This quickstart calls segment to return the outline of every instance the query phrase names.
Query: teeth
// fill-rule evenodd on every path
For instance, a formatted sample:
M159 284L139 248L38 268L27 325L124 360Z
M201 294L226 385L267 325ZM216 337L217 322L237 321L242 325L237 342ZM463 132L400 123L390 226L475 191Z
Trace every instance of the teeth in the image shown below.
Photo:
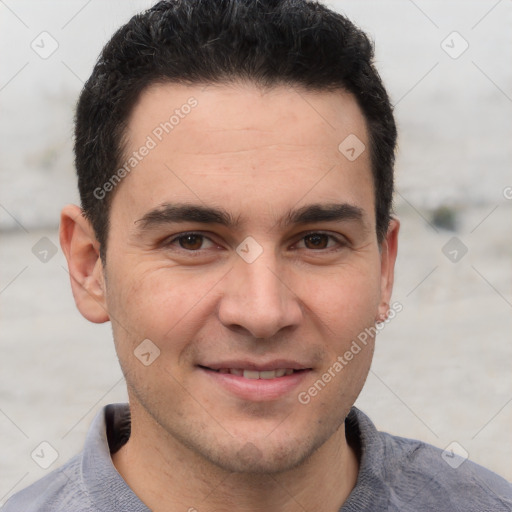
M259 379L260 373L261 372L249 370L243 370L243 376L244 378L253 379Z
M218 370L219 373L225 374L229 373L234 375L241 376L248 379L262 379L267 380L281 377L290 375L294 373L294 370L289 368L278 369L274 370L260 371L241 369L231 368L233 369L223 368Z

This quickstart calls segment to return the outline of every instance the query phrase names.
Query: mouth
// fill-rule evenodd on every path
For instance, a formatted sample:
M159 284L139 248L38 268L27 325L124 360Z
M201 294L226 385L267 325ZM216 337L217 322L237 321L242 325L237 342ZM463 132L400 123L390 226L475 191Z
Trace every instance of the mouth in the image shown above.
M211 389L217 388L228 394L244 401L257 402L271 401L281 399L289 395L302 384L307 376L312 370L293 363L282 362L268 365L256 365L249 363L236 363L228 365L224 364L214 366L198 365L198 369L208 380Z
M286 376L289 376L295 373L305 372L310 369L281 368L270 370L261 370L261 371L243 368L223 368L215 369L199 365L202 369L213 371L222 374L229 374L238 376L247 379L251 379L255 380L260 379L265 380L269 380Z

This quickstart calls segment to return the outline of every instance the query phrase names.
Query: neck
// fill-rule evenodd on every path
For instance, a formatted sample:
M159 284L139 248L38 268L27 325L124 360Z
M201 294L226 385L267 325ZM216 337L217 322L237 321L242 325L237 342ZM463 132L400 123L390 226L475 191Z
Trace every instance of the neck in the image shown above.
M227 511L238 510L246 512L302 512L306 510L315 510L319 512L337 512L356 484L359 464L355 450L346 441L344 424L308 459L297 467L285 472L270 474L238 473L229 472L213 464L175 439L137 409L132 409L132 429L129 441L112 457L115 467L136 495L154 512L185 510L192 512Z

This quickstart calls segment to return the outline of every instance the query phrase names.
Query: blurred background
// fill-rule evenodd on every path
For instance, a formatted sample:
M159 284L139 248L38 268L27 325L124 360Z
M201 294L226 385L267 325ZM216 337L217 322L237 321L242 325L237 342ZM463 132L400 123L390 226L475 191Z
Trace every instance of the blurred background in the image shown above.
M373 366L357 405L371 417L379 429L398 435L420 439L467 456L512 481L512 207L512 1L355 0L324 2L352 19L375 40L377 65L393 101L400 133L395 208L402 225L394 298L404 308L379 334ZM79 203L72 154L73 109L78 95L103 45L122 23L154 2L129 0L1 0L0 9L0 350L0 506L10 495L62 464L81 449L89 423L104 404L127 400L124 382L114 351L110 326L91 324L81 317L73 303L66 263L58 243L59 211L67 202ZM43 464L33 455L44 447L51 455Z

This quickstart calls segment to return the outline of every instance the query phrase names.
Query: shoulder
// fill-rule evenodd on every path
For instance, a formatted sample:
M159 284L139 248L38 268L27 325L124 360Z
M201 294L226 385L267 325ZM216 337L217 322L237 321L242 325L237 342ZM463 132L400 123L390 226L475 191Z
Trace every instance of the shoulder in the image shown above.
M390 435L385 433L380 433L385 444L385 451L391 462L384 467L387 479L409 499L416 502L425 502L447 510L504 511L512 511L512 484L493 472L465 458L423 442Z
M421 511L444 510L442 511L489 512L512 511L512 484L493 472L469 460L426 443L417 440L405 438L378 431L370 420L358 409L351 413L351 422L359 431L362 454L360 473L360 482L367 486L369 492L377 489L382 503L387 505L386 510Z
M65 464L16 494L9 499L0 512L95 512L99 510L107 510L111 512L125 510L124 505L129 504L129 510L147 511L146 507L141 503L116 470L111 459L110 450L120 447L129 436L130 424L129 408L127 404L109 404L99 411L92 423L87 434L83 451Z
M68 512L72 510L76 512L93 512L94 508L86 490L82 484L80 473L81 469L81 455L77 455L62 466L11 497L1 509L2 512L45 512L49 511L56 512Z

